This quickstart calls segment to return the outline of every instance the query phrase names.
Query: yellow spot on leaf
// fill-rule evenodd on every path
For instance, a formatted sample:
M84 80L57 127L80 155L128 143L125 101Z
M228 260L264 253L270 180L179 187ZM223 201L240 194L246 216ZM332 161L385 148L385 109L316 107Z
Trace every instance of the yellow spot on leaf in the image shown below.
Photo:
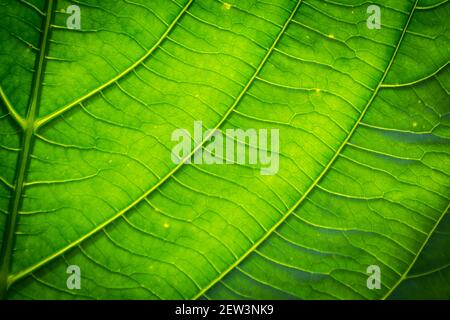
M333 34L329 34L328 36L329 38L334 39L335 37Z
M416 128L418 124L417 122L413 122L412 125L415 129Z
M163 227L166 229L168 229L170 227L169 223L164 223Z
M231 4L228 3L224 3L223 5L226 10L227 10L231 9Z

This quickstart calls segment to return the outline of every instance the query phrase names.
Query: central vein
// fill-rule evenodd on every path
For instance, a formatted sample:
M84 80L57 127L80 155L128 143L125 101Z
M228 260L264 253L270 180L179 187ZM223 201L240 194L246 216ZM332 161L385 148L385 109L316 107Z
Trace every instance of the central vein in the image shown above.
M25 121L24 132L22 138L22 148L19 155L18 166L14 189L10 204L10 213L7 219L0 255L0 298L4 297L10 284L9 277L15 232L17 223L18 213L21 203L25 179L28 166L34 138L34 134L35 120L39 110L41 92L45 66L45 57L48 50L48 41L54 8L54 0L47 0L45 4L45 15L42 24L42 33L39 40L39 52L36 61L36 66L33 78L32 92L30 97L27 115Z

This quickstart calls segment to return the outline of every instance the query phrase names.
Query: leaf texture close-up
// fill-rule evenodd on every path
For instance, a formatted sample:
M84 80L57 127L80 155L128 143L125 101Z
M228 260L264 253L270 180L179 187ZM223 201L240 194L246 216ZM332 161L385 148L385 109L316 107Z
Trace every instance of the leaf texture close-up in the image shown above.
M446 0L225 0L80 0L0 0L0 296L4 299L450 299L450 66L450 2ZM279 130L279 170L271 175L261 174L262 163L202 163L172 160L173 132L181 128L194 135L194 123L200 122L205 130ZM75 289L68 287L69 265L80 269L81 286ZM212 135L193 141L190 155L207 151ZM371 29L369 6L379 8L380 26ZM380 287L374 288L368 284L374 265L380 272ZM252 143L237 140L249 154Z

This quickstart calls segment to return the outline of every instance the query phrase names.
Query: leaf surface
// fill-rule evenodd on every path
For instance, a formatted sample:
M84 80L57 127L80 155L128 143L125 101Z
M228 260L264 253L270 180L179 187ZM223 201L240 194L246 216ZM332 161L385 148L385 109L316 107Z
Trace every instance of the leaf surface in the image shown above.
M276 0L266 1L161 0L87 1L0 0L3 18L0 23L0 242L0 293L10 299L126 298L131 299L180 299L199 298L222 299L313 299L450 298L448 231L450 188L450 42L448 1L375 1L382 10L382 29L367 29L367 3L363 1ZM171 160L171 133L181 127L192 133L195 120L201 120L205 129L278 129L280 133L280 170L275 176L262 176L258 165L174 164ZM66 285L68 265L78 265L83 273L81 290L69 290ZM378 265L382 273L381 290L370 290L366 285L368 266ZM81 30L67 29L67 9L73 3L81 9ZM194 151L207 146L206 140L195 142Z

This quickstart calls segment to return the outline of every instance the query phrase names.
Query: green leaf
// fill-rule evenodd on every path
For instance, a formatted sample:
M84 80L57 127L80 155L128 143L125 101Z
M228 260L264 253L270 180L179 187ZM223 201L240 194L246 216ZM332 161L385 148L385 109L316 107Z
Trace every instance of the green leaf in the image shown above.
M448 249L450 246L450 220L449 215L446 215L429 240L421 254L415 262L412 268L402 282L392 294L389 298L396 299L444 299L450 297L450 286L441 284L450 283L450 266L448 262Z
M367 1L272 0L268 1L162 0L84 1L0 0L0 257L0 295L9 299L196 299L377 299L450 298L448 218L450 191L450 38L449 25L450 3L440 0L374 1L381 9L381 29L368 29ZM201 120L205 129L278 129L280 134L280 161L277 175L261 175L259 165L172 163L172 132L182 127L192 133L195 120ZM67 266L78 265L81 271L81 289L69 289ZM381 289L369 289L367 267L375 265L381 269ZM80 29L67 28L68 8L74 4L80 8ZM196 142L193 152L208 145L206 139Z

